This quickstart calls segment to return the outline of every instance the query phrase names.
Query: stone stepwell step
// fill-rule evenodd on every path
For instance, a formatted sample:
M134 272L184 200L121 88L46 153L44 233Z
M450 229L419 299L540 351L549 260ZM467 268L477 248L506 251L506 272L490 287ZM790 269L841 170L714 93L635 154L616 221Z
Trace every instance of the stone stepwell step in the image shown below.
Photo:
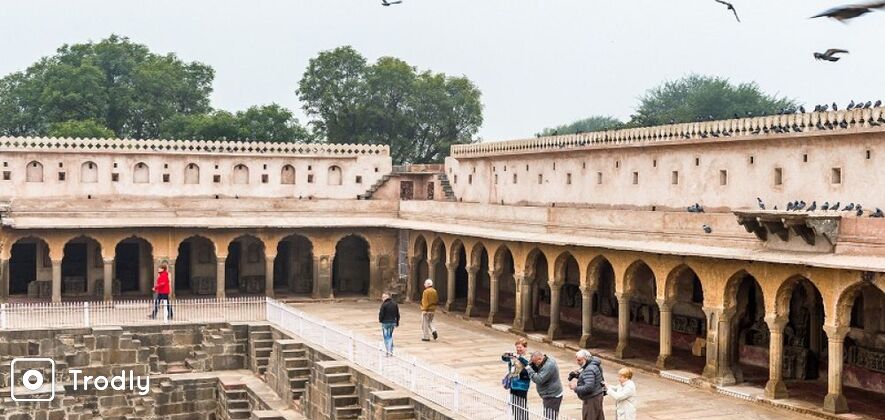
M362 413L362 408L356 404L355 406L341 407L335 407L336 419L358 419Z
M414 407L411 405L399 405L397 406L387 406L383 407L384 414L383 418L387 420L405 420L414 419L415 417Z
M353 406L358 405L358 396L354 394L355 395L344 395L332 396L333 404L334 407L342 407Z
M356 386L350 383L339 383L337 384L329 384L330 392L332 396L347 395L354 395L356 392Z

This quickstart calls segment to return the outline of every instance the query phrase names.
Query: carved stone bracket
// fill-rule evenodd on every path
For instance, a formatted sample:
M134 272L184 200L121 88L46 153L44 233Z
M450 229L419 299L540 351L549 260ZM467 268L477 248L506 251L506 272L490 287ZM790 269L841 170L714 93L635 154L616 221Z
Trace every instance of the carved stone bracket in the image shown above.
M801 212L783 212L761 211L750 212L736 211L735 214L740 225L744 226L747 232L754 233L757 238L764 242L768 241L769 234L776 236L783 242L789 242L792 231L793 236L802 238L808 245L815 246L818 237L824 238L831 246L835 246L838 239L841 216L825 214L821 215Z

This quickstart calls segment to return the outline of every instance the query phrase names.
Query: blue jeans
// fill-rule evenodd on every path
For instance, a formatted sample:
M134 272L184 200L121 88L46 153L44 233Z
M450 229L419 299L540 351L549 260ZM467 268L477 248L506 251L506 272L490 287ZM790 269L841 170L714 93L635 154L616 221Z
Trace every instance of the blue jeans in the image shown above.
M396 325L395 323L382 323L382 334L387 352L391 354L393 353L393 332Z
M156 318L158 312L160 307L160 301L165 300L167 308L168 319L173 319L173 312L172 305L169 299L169 294L157 294L155 299L153 311L150 317L152 318Z

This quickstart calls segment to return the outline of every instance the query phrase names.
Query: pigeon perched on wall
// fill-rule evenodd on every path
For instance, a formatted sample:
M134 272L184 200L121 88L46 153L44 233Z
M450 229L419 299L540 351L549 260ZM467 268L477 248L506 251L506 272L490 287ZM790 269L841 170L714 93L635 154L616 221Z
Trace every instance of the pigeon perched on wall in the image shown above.
M821 210L826 211L829 209L829 202L825 202L821 207Z
M831 206L830 209L832 211L838 211L840 206L840 202L837 202Z
M877 210L868 217L875 218L881 218L885 217L885 213L879 208L877 208L875 209Z
M765 210L765 205L760 197L757 197L757 199L758 205L760 209Z
M813 212L817 209L817 205L816 201L813 201L811 205L808 207L806 211L809 212Z
M712 228L709 226L705 224L703 226L702 224L703 231L708 234L712 232Z

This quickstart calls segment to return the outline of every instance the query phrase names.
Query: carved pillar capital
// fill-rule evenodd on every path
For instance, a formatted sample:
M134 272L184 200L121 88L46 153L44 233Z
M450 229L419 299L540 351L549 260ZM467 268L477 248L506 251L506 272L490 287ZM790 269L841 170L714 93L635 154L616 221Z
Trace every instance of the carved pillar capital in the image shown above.
M777 316L772 316L766 315L764 319L769 328L770 332L777 333L782 333L789 320L787 317Z

